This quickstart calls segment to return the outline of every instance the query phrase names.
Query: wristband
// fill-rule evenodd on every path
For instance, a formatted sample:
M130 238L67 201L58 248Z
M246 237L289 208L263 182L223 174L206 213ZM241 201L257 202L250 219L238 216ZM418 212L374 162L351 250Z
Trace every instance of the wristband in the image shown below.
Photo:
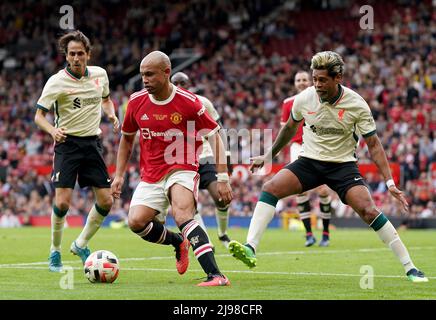
M392 186L395 186L395 183L393 179L390 179L386 181L386 185L388 189Z
M225 172L220 173L216 174L217 180L219 182L229 182L230 180L229 175Z

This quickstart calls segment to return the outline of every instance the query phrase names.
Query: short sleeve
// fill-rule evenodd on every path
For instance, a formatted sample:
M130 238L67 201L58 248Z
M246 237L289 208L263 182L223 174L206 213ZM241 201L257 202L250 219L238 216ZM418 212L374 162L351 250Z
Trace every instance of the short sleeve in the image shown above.
M304 118L302 114L303 100L303 96L300 94L298 94L295 98L291 109L290 111L290 115L291 115L294 121L298 122L302 120Z
M41 109L47 112L50 111L57 99L59 94L59 91L56 85L56 82L53 76L49 78L49 79L45 85L42 92L40 97L37 102L37 108Z
M204 97L199 97L201 102L205 106L208 113L212 118L212 119L216 121L221 118L220 117L220 116L216 110L212 102L208 99Z
M286 101L284 102L283 102L282 106L281 123L286 123L288 121L290 114L291 106L292 102Z
M104 99L110 96L109 82L108 76L105 70L104 75L104 82L102 96L103 100Z
M362 99L360 110L359 117L357 120L356 125L358 132L360 132L364 138L366 138L376 133L376 127L375 122L370 109L367 103Z
M136 134L136 133L139 128L137 123L134 117L134 111L135 107L133 103L129 100L127 107L126 113L123 122L121 132L122 130L122 134L127 135L131 135Z
M204 106L199 98L197 98L194 103L194 112L195 112L193 117L195 122L196 129L201 135L206 137L210 136L219 130L219 126L216 121L212 118L206 110L206 107Z

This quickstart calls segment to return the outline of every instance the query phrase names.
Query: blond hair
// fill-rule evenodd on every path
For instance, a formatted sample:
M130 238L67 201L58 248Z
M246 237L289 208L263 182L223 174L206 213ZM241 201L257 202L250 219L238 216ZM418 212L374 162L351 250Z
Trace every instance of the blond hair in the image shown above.
M329 76L333 78L338 74L343 74L345 68L345 64L342 58L338 53L331 51L322 51L324 52L319 52L315 54L312 58L311 63L311 70L327 70Z

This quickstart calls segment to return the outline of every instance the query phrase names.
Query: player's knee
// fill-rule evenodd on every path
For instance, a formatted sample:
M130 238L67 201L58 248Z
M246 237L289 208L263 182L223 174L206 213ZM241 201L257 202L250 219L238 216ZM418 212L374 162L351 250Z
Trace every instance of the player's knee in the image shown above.
M278 196L280 195L280 191L278 187L274 182L270 181L269 181L265 183L262 188L262 191L267 192L277 197L277 198L281 198Z
M99 207L103 208L105 210L109 211L111 208L113 204L113 198L110 196L108 196L98 200L101 200L98 203Z
M179 226L191 219L193 219L195 212L196 211L192 208L186 207L181 207L177 208L173 208L173 213L174 219L177 225Z
M318 190L317 190L320 197L325 197L329 196L329 188L327 186L323 185L319 187Z
M138 218L133 215L129 215L128 218L128 225L131 230L131 231L136 232L139 230L142 230L151 220L150 221Z
M55 202L55 205L60 211L65 212L69 210L69 205L70 205L68 201L64 200L59 200Z
M379 213L377 209L373 206L369 206L371 205L363 207L358 212L363 220L368 224L369 224L376 218Z

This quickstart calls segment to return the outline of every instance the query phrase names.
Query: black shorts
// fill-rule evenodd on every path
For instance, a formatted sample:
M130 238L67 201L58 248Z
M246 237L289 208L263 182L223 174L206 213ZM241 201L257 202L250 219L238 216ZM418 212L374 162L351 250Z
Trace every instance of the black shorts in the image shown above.
M55 155L54 158L54 166L52 176L52 182L56 188L74 188L77 179L81 188L88 186L100 188L110 188L110 184L111 180L108 173L103 157L103 151L100 140L97 136L83 137L67 136L65 142L56 144L54 148Z
M352 187L358 185L363 185L367 187L358 169L356 162L347 162L341 163L325 162L302 157L284 167L293 172L299 180L303 188L302 192L310 190L324 184L328 185L333 190L338 194L342 202L346 204L345 196L347 191Z
M213 158L202 158L204 159L200 159L200 163L199 167L198 172L200 176L200 180L199 189L201 190L205 190L212 182L217 181L216 173L217 175L217 173Z

